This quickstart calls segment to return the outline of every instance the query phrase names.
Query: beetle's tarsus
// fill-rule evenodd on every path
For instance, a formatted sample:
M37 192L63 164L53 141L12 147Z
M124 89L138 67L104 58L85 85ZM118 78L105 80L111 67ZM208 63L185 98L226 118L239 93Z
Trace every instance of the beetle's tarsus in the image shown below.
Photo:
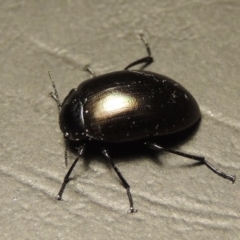
M59 201L63 201L63 200L62 196L58 195L54 198Z
M128 210L128 213L137 213L139 211L137 209L131 208Z
M206 157L199 157L202 158L202 161L209 169L219 176L225 179L227 179L231 181L233 182L231 183L234 183L236 179L236 177L232 175L226 173L219 170L215 167L208 161L204 158ZM200 162L201 160L201 159L199 160Z

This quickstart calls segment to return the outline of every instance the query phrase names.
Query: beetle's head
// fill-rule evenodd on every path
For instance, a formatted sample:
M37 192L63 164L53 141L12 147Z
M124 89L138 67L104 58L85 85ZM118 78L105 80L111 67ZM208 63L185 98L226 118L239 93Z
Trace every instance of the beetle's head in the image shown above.
M72 89L66 97L62 104L61 110L59 116L59 123L61 130L63 132L65 140L80 141L86 138L85 131L83 115L83 105L81 101L77 95L75 89Z

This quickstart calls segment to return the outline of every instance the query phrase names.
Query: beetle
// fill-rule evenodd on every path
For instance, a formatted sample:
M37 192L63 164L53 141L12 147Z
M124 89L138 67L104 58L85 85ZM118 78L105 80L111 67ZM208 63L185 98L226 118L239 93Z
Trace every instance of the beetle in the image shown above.
M92 78L83 82L75 89L71 90L62 103L60 102L57 90L49 71L49 76L51 80L54 91L50 94L57 104L59 112L59 124L67 145L70 140L78 143L78 151L77 156L64 178L62 185L56 199L61 201L65 187L69 180L72 171L77 163L84 153L85 147L92 140L98 142L101 147L101 151L104 156L109 162L118 176L127 192L130 206L129 213L138 212L134 207L132 196L130 190L130 186L121 173L110 155L105 143L116 143L135 142L141 140L143 144L151 149L165 151L197 161L205 165L216 174L233 182L235 181L235 176L222 172L217 169L208 161L203 157L182 152L164 147L151 140L154 137L163 137L186 130L195 125L200 121L201 115L198 104L190 92L178 83L168 77L152 72L143 70L154 61L151 52L149 44L141 34L140 37L145 46L148 55L128 65L124 70L105 74L97 77L88 65L84 68L92 75ZM144 64L139 70L128 70L138 64ZM65 153L65 161L67 162L67 156Z

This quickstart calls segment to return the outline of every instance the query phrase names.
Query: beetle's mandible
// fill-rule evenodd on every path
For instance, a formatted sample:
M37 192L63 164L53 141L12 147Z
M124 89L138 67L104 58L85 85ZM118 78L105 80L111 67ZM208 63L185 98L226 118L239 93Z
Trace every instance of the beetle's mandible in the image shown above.
M87 65L85 68L92 76L92 78L80 84L77 89L72 89L61 104L54 82L49 74L54 90L51 95L58 105L60 127L66 141L73 141L78 142L78 153L77 157L69 169L64 179L60 190L56 198L61 201L63 193L72 171L76 164L83 155L86 146L91 139L99 142L101 152L111 165L121 181L126 190L130 205L129 213L138 212L134 207L129 185L115 164L107 148L103 143L118 143L138 141L141 140L142 144L155 150L159 150L168 152L194 160L206 165L212 171L222 177L234 182L235 176L227 174L217 169L203 157L186 153L163 147L151 140L151 138L158 136L162 137L188 129L197 123L201 117L199 106L193 96L181 85L168 77L155 73L143 70L153 62L149 45L141 34L140 36L145 46L148 55L128 65L124 70L110 73L99 76L95 76L94 72ZM129 70L130 68L140 64L144 64L139 70ZM67 154L65 154L65 162L67 159Z

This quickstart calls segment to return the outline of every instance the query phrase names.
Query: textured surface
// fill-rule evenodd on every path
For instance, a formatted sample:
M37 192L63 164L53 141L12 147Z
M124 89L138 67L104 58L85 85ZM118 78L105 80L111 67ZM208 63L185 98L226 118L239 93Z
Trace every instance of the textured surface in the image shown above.
M223 1L219 0L192 1L188 0L146 1L25 1L10 0L1 2L0 15L0 73L1 144L0 185L0 229L1 239L239 239L240 231L240 146L239 142L240 132L240 99L239 68L240 52L240 5L238 0ZM131 185L137 214L127 214L128 204L126 194L114 173L108 167L100 156L93 156L87 161L78 163L64 196L65 201L59 203L54 199L66 170L64 166L64 151L62 135L59 131L57 109L54 102L47 95L52 90L47 71L50 70L58 88L62 100L70 89L89 77L88 73L82 71L83 66L90 63L97 74L123 69L127 64L145 55L145 49L136 35L141 32L145 33L151 47L155 61L148 69L168 76L178 81L190 91L199 103L203 116L202 121L197 133L179 149L189 152L208 156L223 170L237 175L238 179L234 185L212 173L204 166L196 166L189 160L169 154L158 154L156 159L149 155L128 156L121 158L117 163L123 174Z

